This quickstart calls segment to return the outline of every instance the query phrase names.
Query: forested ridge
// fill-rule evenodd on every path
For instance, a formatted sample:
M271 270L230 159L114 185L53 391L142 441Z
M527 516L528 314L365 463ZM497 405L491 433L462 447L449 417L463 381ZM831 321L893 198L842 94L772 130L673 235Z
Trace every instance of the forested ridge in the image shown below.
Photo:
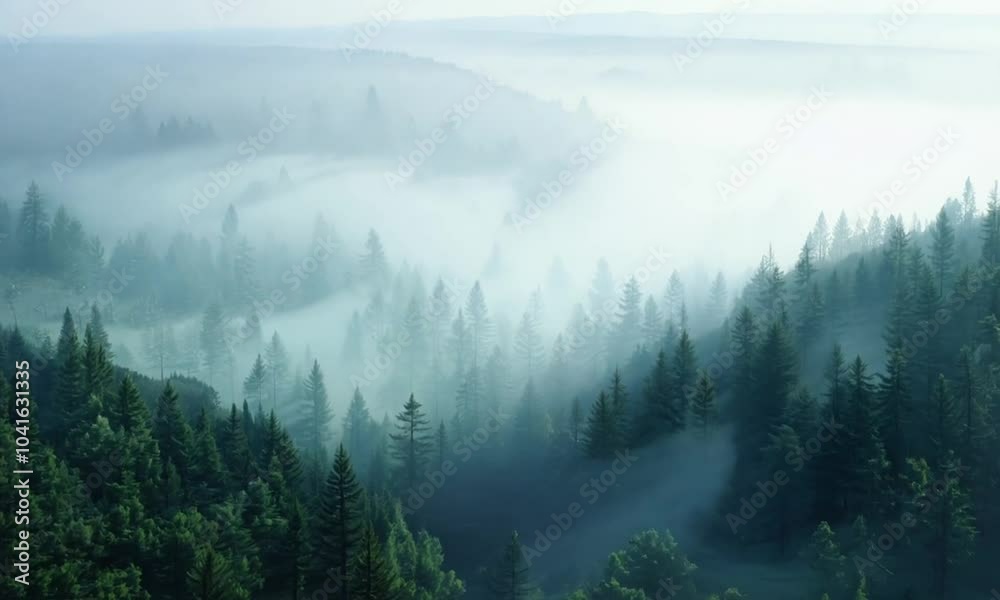
M459 289L443 276L427 287L419 268L392 262L376 231L370 231L360 258L343 246L332 226L318 216L310 240L332 250L312 268L286 269L277 249L241 231L237 209L228 210L217 242L181 233L159 245L138 233L119 240L110 251L64 208L55 209L34 183L18 211L0 204L0 247L10 319L0 330L0 389L10 414L0 427L0 453L11 465L17 442L14 361L31 362L31 585L13 580L15 474L0 472L6 526L0 529L5 571L0 593L9 598L314 599L570 598L576 600L799 598L819 600L989 598L1000 511L1000 450L993 416L1000 407L1000 197L995 183L981 209L971 180L928 224L873 212L851 226L845 213L831 225L822 214L787 270L769 250L736 294L720 272L703 291L687 291L679 272L647 290L636 276L617 281L602 260L585 299L573 299L567 324L548 329L561 281L556 268L513 323L487 302L489 288L480 280ZM689 551L653 511L648 530L612 531L626 543L604 561L555 570L552 562L576 562L568 536L642 500L650 472L681 472L707 448L728 448L734 465L686 526ZM365 298L346 322L316 323L342 342L338 357L318 356L267 326L274 314L316 305L331 297ZM17 301L41 284L72 298L55 336ZM717 564L751 558L796 576L785 581L745 583L738 573L695 566L694 553ZM117 273L127 280L118 292L98 293ZM286 276L300 283L279 303L268 290L288 290ZM114 340L112 323L130 342Z

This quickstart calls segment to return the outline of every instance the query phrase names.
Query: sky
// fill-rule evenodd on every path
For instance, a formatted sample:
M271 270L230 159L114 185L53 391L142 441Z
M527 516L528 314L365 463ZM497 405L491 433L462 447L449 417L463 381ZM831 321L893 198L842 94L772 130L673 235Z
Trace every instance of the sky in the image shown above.
M502 0L254 0L4 0L0 5L0 30L8 35L24 35L25 19L44 23L37 35L100 35L112 33L230 28L290 28L344 25L366 21L377 11L393 6L398 19L441 19L485 16L541 15L564 8L576 13L634 11L648 11L666 14L712 13L738 5L741 11L750 13L835 14L891 14L894 9L925 14L1000 15L1000 4L994 0L800 0ZM44 15L44 6L50 6L51 19Z

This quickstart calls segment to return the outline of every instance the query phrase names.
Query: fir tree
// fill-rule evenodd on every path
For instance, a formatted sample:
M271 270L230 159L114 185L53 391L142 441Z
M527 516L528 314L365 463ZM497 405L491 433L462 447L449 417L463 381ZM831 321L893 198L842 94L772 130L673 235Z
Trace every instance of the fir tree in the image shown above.
M621 439L621 431L619 417L606 392L602 390L588 417L584 435L584 441L586 452L591 458L603 458L612 456L615 450L619 449L619 443Z
M532 598L536 591L536 586L531 582L529 574L529 566L526 562L518 534L514 531L498 563L493 569L490 575L489 588L493 598L500 600L518 600Z
M404 489L414 489L427 461L431 445L428 434L429 428L429 422L421 410L421 406L411 394L402 411L396 415L396 426L397 432L390 436L393 442L393 456L399 463L400 481Z
M168 460L176 469L182 480L186 482L189 476L194 443L192 431L181 411L179 397L172 385L168 382L158 400L154 428L155 435L159 446L161 456L166 464Z
M256 404L257 410L262 411L264 401L269 377L267 373L265 364L260 354L258 354L249 374L243 384L243 394L246 399Z
M237 410L236 405L232 404L228 419L225 422L219 437L219 448L223 463L228 473L232 486L238 489L243 489L249 482L253 474L254 466L249 444L240 414Z
M369 523L362 536L357 554L353 562L351 576L351 597L361 600L395 600L399 597L397 578L385 557L381 546L373 528Z
M300 436L304 449L308 452L321 453L324 449L329 425L333 418L333 412L329 404L323 373L320 368L318 362L314 360L311 370L305 382L303 406L299 424Z
M693 420L693 426L700 432L703 437L707 435L708 431L714 420L717 411L715 404L715 388L711 379L705 371L700 371L700 375L693 396L691 408Z
M362 489L358 483L348 454L341 443L336 452L333 467L327 479L320 499L316 527L317 540L315 544L318 572L322 573L332 566L340 573L345 574L348 578L348 585L340 584L340 598L347 600L350 582L350 566L356 555L362 531L361 516Z

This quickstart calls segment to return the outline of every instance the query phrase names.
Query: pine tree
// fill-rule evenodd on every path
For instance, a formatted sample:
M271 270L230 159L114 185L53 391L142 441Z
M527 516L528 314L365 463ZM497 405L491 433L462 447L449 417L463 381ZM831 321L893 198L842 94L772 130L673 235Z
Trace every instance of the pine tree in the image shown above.
M878 395L879 411L881 417L880 434L885 441L887 455L894 475L900 475L909 452L907 442L907 426L910 420L910 397L907 374L907 367L903 352L898 349L890 349L885 372L879 375Z
M927 418L929 438L932 447L936 465L940 467L961 447L961 435L962 427L959 409L948 384L943 375L939 375L934 388Z
M104 347L93 334L90 326L88 326L85 333L83 350L84 386L84 392L88 398L95 398L99 403L103 403L106 396L111 393L113 385L113 365Z
M653 297L649 296L646 301L643 311L643 319L641 327L643 342L647 350L658 349L662 339L663 327L663 318Z
M575 445L580 443L580 430L582 423L582 413L580 405L579 396L574 396L571 407L569 419L569 432Z
M678 272L675 269L671 274L667 286L667 290L665 296L664 310L666 318L669 323L679 326L681 319L681 310L685 300L685 292L683 283Z
M811 236L808 236L801 249L796 263L794 269L794 279L800 295L804 295L804 291L809 289L812 283L812 279L817 271L814 261L814 251Z
M371 417L364 398L359 389L356 386L343 422L344 440L348 453L355 457L366 457L370 455L371 447L368 438L368 434L371 424Z
M602 390L588 417L584 435L584 441L586 452L591 458L603 458L612 456L615 450L619 449L619 444L621 436L620 420L606 392Z
M839 260L845 257L849 250L849 244L851 236L851 232L846 213L842 211L834 227L831 239L830 248L831 256L833 260Z
M703 437L707 435L708 431L712 424L717 412L715 404L715 388L711 379L705 371L700 371L699 377L697 383L693 396L691 408L693 420L693 426L700 432Z
M938 214L932 232L932 261L938 285L938 296L943 298L946 286L950 284L954 265L955 234L946 209L942 208Z
M691 400L695 394L695 386L697 375L697 359L693 343L687 331L683 330L673 355L671 375L672 379L671 386L676 396L674 402L679 420L678 424L680 428L684 427Z
M246 399L256 404L258 410L262 412L269 379L265 364L260 354L258 354L249 374L243 384L243 394Z
M196 505L202 506L213 502L220 497L223 478L223 466L209 415L203 406L197 420L193 435L193 450L191 456L190 472L192 493L192 497Z
M975 192L970 178L967 177L964 184L962 198L962 225L967 229L971 229L975 222L977 209L976 204Z
M720 270L714 279L709 292L709 297L707 313L709 323L716 323L725 316L729 301L727 286L725 278Z
M532 598L536 592L536 586L531 582L529 574L529 566L525 560L518 534L514 531L497 565L493 568L489 582L489 588L493 598L500 600L518 600Z
M468 320L468 332L472 355L472 366L477 367L480 356L480 352L484 352L489 343L493 331L491 322L480 283L476 281L468 296L465 313Z
M22 205L17 234L18 239L21 250L21 264L34 271L43 271L49 267L49 225L48 214L44 206L44 200L37 184L33 180L27 189L25 199Z
M329 403L323 374L316 360L314 360L311 370L305 382L304 389L305 396L303 402L302 415L299 422L300 437L303 447L307 452L320 453L324 451L326 438L328 434L328 427L334 416Z
M205 547L198 553L195 565L187 575L188 585L192 600L248 600L250 596L234 579L229 561L218 553L210 545Z
M612 337L610 351L612 359L619 358L627 358L641 339L641 309L640 304L642 295L638 282L635 277L631 277L626 284L622 292L622 296L619 300L615 329Z
M316 527L317 540L315 544L317 563L317 573L322 574L332 566L349 581L347 585L341 584L340 597L347 600L351 576L349 568L357 553L362 531L361 521L362 505L362 490L357 480L347 452L341 443L336 452L333 466L327 479L320 499Z
M837 543L836 536L827 521L821 521L812 535L810 545L807 554L812 568L816 570L821 576L823 588L827 591L839 596L846 590L847 583L846 558L842 553Z
M660 349L652 370L646 378L643 391L643 406L632 428L631 435L633 442L638 445L645 444L661 434L679 431L684 425L684 416L680 414L673 385L673 378L664 351Z
M631 407L629 406L628 395L620 369L616 368L612 375L610 390L610 399L617 423L617 430L620 436L623 436L627 425L627 419L630 413ZM621 447L624 443L624 437L615 440L615 448Z
M934 581L934 593L940 599L947 598L954 567L972 558L978 533L968 495L960 478L958 463L949 458L944 461L937 470L932 470L923 459L910 459L912 495L925 540L924 548L930 560Z
M355 558L352 565L351 584L351 597L360 600L395 600L399 597L397 576L386 559L373 527L369 524L365 529Z
M885 491L884 476L889 467L878 427L880 420L873 385L865 364L859 356L849 365L847 373L847 417L844 430L846 438L847 493L849 500L853 499L855 507L868 510L883 500L882 495Z
M265 351L266 361L266 369L270 377L270 391L271 409L276 411L278 398L284 393L288 375L289 363L286 351L278 333L275 331Z
M41 411L40 418L42 431L46 434L46 438L57 448L65 448L68 442L67 435L85 413L87 397L86 393L83 353L68 308L64 315L63 328L58 341L56 360L58 365L57 381L52 409Z
M154 431L164 463L169 461L176 469L182 481L188 481L194 447L193 432L181 412L179 397L172 384L168 381L160 397L159 396L154 424Z
M400 482L404 489L415 489L424 466L427 462L431 444L428 434L429 428L429 422L421 410L421 406L411 394L402 411L396 415L396 428L398 433L390 434L393 442L393 456L399 462Z
M378 234L373 229L369 231L365 246L366 251L361 260L361 270L366 280L374 283L378 285L383 284L389 279L389 268L384 249Z
M541 336L538 330L539 325L531 311L526 311L523 315L514 340L514 349L524 362L526 374L531 377L537 368L541 366L544 360L544 347Z
M830 241L828 225L824 213L822 211L817 220L811 235L815 247L817 260L822 262L828 258L829 245Z
M251 479L254 469L252 454L240 414L237 410L236 405L232 404L228 419L225 422L219 437L219 448L222 459L229 476L230 484L236 489L244 489Z
M229 349L226 342L225 328L221 306L213 302L206 310L203 316L200 337L201 347L204 365L208 370L208 385L215 385L215 375L219 373L228 360Z
M103 324L103 317L96 303L91 304L90 320L88 325L95 339L103 349L109 360L114 358L108 333Z

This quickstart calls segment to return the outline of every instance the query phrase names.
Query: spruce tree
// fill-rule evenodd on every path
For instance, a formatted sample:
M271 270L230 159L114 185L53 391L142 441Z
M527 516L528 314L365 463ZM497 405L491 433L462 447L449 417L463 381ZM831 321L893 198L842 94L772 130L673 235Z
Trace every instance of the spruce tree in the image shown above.
M188 586L191 600L249 600L250 594L235 581L229 561L218 553L209 545L199 551L194 567L187 574Z
M950 285L954 264L955 233L946 210L943 206L937 216L932 231L932 262L938 286L938 297L944 297L946 286Z
M254 404L261 411L267 394L268 381L269 379L265 364L260 354L258 354L249 374L243 384L243 390L244 398Z
M711 379L705 371L700 371L700 373L693 396L691 408L693 420L692 424L696 430L700 432L703 437L707 436L709 428L711 427L717 413L715 402L715 388Z
M303 402L302 414L299 423L300 437L303 447L307 452L322 453L325 447L325 443L328 433L328 427L333 418L333 412L329 404L323 373L320 368L318 362L314 360L311 370L305 382L304 388L305 396Z
M317 559L317 572L319 576L332 566L344 577L348 579L347 585L341 584L340 597L345 600L348 598L350 581L350 566L357 554L361 536L362 490L357 480L347 452L342 444L337 449L331 471L326 480L322 494L319 499L319 510L316 523L316 531L317 539L314 545Z
M498 562L492 570L489 581L489 588L493 598L500 600L519 600L532 598L538 588L530 581L529 566L525 560L518 534L514 530Z
M404 490L415 489L418 484L418 480L427 462L432 443L429 437L429 421L421 410L422 406L411 394L402 411L396 415L396 425L397 433L390 434L393 444L393 456L398 461L399 481Z
M678 427L684 428L691 401L695 393L695 386L697 375L697 359L693 343L686 329L682 332L673 355L672 368L672 381L671 386L675 395L674 403L679 419Z
M164 463L171 462L176 469L181 479L186 484L189 478L192 455L194 448L193 433L182 413L180 405L179 397L169 380L158 400L154 427L154 431Z
M254 464L249 444L240 414L237 410L236 405L232 404L228 419L225 421L219 436L219 448L223 463L229 476L230 485L236 490L244 489L249 482L254 472Z
M369 524L365 529L360 542L358 551L353 561L351 576L351 597L360 600L395 600L399 598L397 577L386 557L373 527Z
M354 457L366 457L370 455L371 449L368 433L371 427L371 417L364 398L359 388L355 387L351 401L343 421L344 443L349 454Z
M612 456L615 450L620 448L621 433L620 420L616 411L606 392L602 390L589 415L584 433L584 442L587 455L593 458L604 458Z

